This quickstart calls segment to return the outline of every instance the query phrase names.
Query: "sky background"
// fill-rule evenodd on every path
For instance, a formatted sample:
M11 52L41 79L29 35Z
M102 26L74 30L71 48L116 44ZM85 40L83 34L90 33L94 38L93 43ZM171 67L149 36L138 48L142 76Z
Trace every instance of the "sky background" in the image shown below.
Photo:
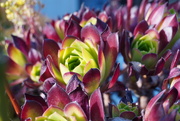
M85 6L89 6L87 7L98 9L96 10L102 9L103 6L105 2L109 1L107 0L40 0L45 6L42 11L42 14L48 17L49 18L54 19L58 19L56 18L61 17L67 13L72 13L79 10L80 7L83 2Z

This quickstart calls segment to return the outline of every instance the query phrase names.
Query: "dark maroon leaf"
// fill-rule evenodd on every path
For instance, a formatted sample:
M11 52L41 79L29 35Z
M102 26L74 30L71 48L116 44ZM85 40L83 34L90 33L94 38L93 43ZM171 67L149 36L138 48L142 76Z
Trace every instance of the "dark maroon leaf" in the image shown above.
M12 35L13 40L16 47L17 48L24 54L27 56L28 56L28 53L29 49L24 40L19 37Z
M87 8L86 7L86 11L83 12L83 14L82 19L86 21L87 21L91 18L93 17L96 18L97 17L95 13L96 12L94 12L91 10Z
M21 113L21 116L20 117L22 121L23 121L28 118L30 118L34 121L35 121L35 117L40 116L43 114L43 109L42 105L35 101L31 100L27 100L23 106Z
M165 62L164 58L162 58L159 60L158 61L155 67L155 75L159 74L162 70L164 68Z
M178 49L175 54L172 60L172 62L170 68L171 69L172 69L177 66L178 63L180 58L180 54L179 49Z
M39 96L35 96L27 94L25 94L25 98L26 100L30 100L35 101L42 105L43 110L45 111L47 108L47 104L43 98Z
M45 39L44 41L43 48L43 52L45 59L49 54L52 58L53 62L56 67L58 67L59 66L58 61L58 51L60 48L56 42L52 40L49 39Z
M78 38L80 38L80 35L81 27L76 21L72 20L71 21L66 31L66 36L74 36Z
M173 110L172 112L162 117L160 121L175 121L177 114L177 110Z
M100 79L101 77L100 72L97 68L93 68L91 69L84 75L83 79L82 83L83 82L86 92L90 94L99 87L100 83Z
M48 106L54 105L52 106L57 106L62 109L66 106L65 105L71 102L71 100L68 95L64 90L63 88L56 84L54 84L47 94L47 100Z
M56 82L56 80L52 77L50 77L46 79L43 84L43 89L46 94Z
M147 22L145 20L141 20L143 21L139 22L137 26L135 27L133 35L136 36L136 34L144 34L149 27Z
M103 105L101 93L99 88L93 92L90 98L90 113L91 121L104 121L105 117L105 115Z
M32 48L31 48L28 54L28 58L29 62L32 62L30 63L35 64L36 62L40 62L41 57L40 53L36 50Z

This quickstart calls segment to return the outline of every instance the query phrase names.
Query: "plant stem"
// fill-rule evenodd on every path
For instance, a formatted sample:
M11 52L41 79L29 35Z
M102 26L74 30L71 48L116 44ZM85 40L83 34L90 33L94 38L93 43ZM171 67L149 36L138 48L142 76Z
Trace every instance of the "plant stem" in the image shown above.
M11 91L8 83L6 81L5 84L5 89L8 96L14 109L16 114L19 116L20 116L20 114L21 110L19 105L18 105L17 101Z

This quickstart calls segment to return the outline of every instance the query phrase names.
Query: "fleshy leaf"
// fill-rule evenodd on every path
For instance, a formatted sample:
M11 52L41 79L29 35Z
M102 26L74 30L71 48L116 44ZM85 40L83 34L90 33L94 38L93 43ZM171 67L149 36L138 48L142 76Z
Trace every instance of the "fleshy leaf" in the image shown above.
M55 112L61 115L62 116L64 116L63 110L55 106L51 106L43 113L43 117L44 116L48 117L49 116Z
M81 38L84 40L89 39L93 41L93 43L95 43L99 44L101 40L100 35L100 34L95 26L90 24L91 25L86 25L83 29L82 27L81 34Z
M78 103L74 102L70 102L72 103L68 103L65 107L64 110L64 114L68 117L72 117L70 116L76 117L74 118L78 121L88 121L88 120L84 112L80 106L79 107Z
M43 108L38 102L31 100L27 100L24 105L22 109L21 115L21 119L24 120L30 117L32 120L33 121L35 121L35 117L40 116L43 114Z
M62 48L70 47L70 46L77 38L73 36L69 36L65 37L62 43Z
M32 48L32 50L31 48L28 54L28 60L33 64L34 64L39 61L40 62L41 57L39 52L36 50Z
M16 47L17 48L25 55L27 56L28 55L28 51L29 51L28 47L25 42L24 40L19 37L12 35L13 40Z
M102 99L101 93L99 88L93 92L90 98L90 113L91 121L104 121L105 116L104 113L105 115L104 111Z
M160 93L153 97L149 102L146 108L146 112L145 112L145 120L147 120L150 115L150 113L154 113L154 112L152 112L152 108L154 109L153 111L155 111L156 108L158 108L161 105L157 103L159 99L160 100L164 94L166 90L161 91ZM152 117L155 115L153 114ZM155 106L155 108L153 108ZM162 108L164 108L162 107ZM162 105L161 106L162 106Z
M58 51L60 48L56 42L52 40L49 39L45 39L44 41L43 48L43 52L45 59L49 54L52 58L53 62L56 67L58 67L59 66L58 61Z
M140 22L139 21L138 26L137 24L135 30L134 28L134 33L133 33L136 37L136 34L141 33L139 34L144 34L147 29L148 29L148 25L146 21L144 20Z
M43 86L44 93L45 91L47 93L56 82L56 81L53 77L49 77L51 78L48 78L44 81Z
M147 22L151 25L155 25L159 24L162 19L162 17L163 17L166 5L166 4L158 6L151 12L151 13L148 18Z
M127 119L131 119L131 120L135 118L136 116L136 114L134 112L130 111L125 111L121 113L120 116L121 117Z
M56 84L54 84L51 88L47 94L47 102L49 106L52 105L57 106L62 109L64 108L66 104L70 103L71 101L68 95L63 89L63 88Z
M154 67L154 65L157 61L157 54L151 53L147 54L142 57L142 63L145 64L146 67L149 68L149 69ZM135 56L137 56L136 54Z
M63 77L64 82L67 84L73 75L76 74L80 80L82 80L82 76L80 74L72 72L68 72L64 74Z
M100 83L100 77L101 79L100 71L99 70L95 68L91 68L84 76L83 79L83 83L85 87L86 92L89 94L92 94L90 93L94 92L95 89L97 89Z
M80 38L80 35L81 27L76 21L72 20L71 21L66 31L66 35L69 36L74 36L78 38Z
M24 55L20 50L15 47L14 46L14 45L10 43L7 50L9 57L15 62L21 66L24 67L26 63L26 59Z

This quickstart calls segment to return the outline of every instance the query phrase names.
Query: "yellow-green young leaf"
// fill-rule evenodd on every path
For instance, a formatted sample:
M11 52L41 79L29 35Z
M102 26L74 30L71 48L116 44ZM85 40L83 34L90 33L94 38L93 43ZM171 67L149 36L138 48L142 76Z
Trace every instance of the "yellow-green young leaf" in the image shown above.
M47 118L42 116L38 116L40 117L36 117L35 120L36 121L47 121Z
M67 37L63 40L62 44L62 48L65 49L66 47L70 47L70 45L77 39L74 37Z
M41 64L40 63L36 63L32 68L30 76L33 81L38 82L39 80L40 74Z
M69 69L61 63L60 64L60 69L62 77L65 73L69 72Z
M48 120L57 121L67 121L65 118L56 112L55 112L49 116L48 119Z
M89 48L86 44L81 41L77 40L75 40L71 45L72 48L74 48L79 51L82 51L82 48L86 49L87 51Z
M18 49L11 44L9 44L8 48L7 52L8 50L8 54L12 60L21 66L24 67L26 63L27 62L25 57L23 53Z
M92 59L90 60L89 61L85 66L84 69L84 74L88 72L91 68L98 68L96 62Z
M55 112L62 116L64 116L63 110L59 108L54 106L50 106L43 114L43 116L47 117L54 113Z
M87 121L87 118L84 112L80 106L75 102L70 102L72 103L67 104L64 109L64 112L67 117L74 116L72 117L76 117L74 118L78 121Z

